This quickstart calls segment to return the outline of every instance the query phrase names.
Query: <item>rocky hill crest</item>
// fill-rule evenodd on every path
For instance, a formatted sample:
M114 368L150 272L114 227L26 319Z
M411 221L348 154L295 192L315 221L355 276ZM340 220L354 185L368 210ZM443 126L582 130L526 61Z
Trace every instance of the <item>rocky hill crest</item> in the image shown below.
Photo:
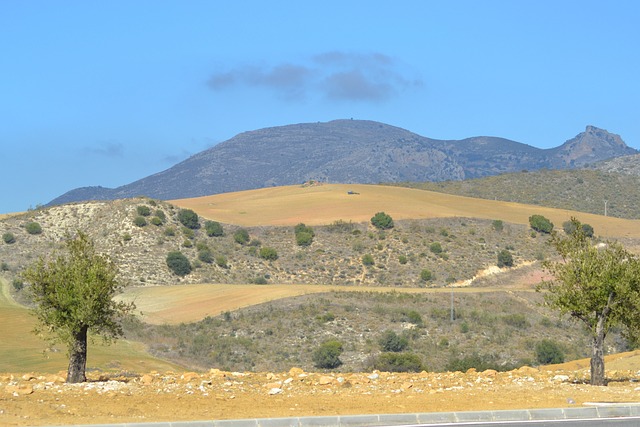
M589 125L585 131L557 148L541 149L502 138L484 136L457 140L438 140L427 138L403 129L378 122L355 120L336 120L324 123L310 123L268 128L242 133L209 149L201 152L166 170L115 189L100 187L84 187L73 190L51 201L49 205L88 200L106 200L135 197L140 195L165 200L202 196L226 192L302 183L311 180L336 183L377 183L384 182L461 180L524 170L572 168L601 160L637 153L618 136Z

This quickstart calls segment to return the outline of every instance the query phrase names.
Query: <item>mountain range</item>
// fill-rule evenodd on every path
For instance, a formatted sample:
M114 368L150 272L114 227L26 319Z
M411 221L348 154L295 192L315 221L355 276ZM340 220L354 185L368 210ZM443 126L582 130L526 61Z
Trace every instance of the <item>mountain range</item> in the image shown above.
M111 200L143 195L148 197L166 200L203 196L227 192L302 183L310 180L345 183L417 182L432 181L461 180L524 170L561 169L584 167L603 160L637 154L636 150L627 146L620 136L592 126L587 126L584 132L554 148L542 149L503 138L482 136L456 140L437 140L421 136L404 129L373 121L355 120L336 120L328 122L297 124L245 132L192 156L168 169L117 188L83 187L72 190L51 201L48 205L90 200Z

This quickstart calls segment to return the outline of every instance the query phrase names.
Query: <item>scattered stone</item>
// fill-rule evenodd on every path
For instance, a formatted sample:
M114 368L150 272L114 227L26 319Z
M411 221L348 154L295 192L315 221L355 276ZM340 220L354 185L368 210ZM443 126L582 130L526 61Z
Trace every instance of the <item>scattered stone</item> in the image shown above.
M304 370L300 368L296 367L294 367L289 370L289 375L292 376L299 376L302 374L304 374Z
M280 388L271 388L269 392L269 395L274 395L282 393L284 391Z
M371 380L375 380L379 378L381 376L377 373L374 373L368 376L366 377Z
M334 380L334 378L329 376L321 376L318 381L318 384L321 385L326 385L331 384Z
M153 376L149 375L150 374L145 374L140 378L140 382L145 385L149 385L153 383Z
M569 376L567 375L563 375L557 374L559 375L555 375L552 379L552 381L561 382L565 382L569 381Z
M186 382L190 382L195 379L199 379L200 377L201 376L197 373L193 372L186 372L188 373L184 373L180 378Z

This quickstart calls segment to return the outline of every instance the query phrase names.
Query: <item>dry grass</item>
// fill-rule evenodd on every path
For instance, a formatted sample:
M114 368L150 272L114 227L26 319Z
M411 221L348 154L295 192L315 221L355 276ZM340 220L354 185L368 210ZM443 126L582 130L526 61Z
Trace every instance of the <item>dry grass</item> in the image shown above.
M134 301L145 322L152 324L178 324L184 322L197 322L208 316L217 316L226 311L233 311L242 308L281 299L303 295L336 291L349 292L414 293L473 293L500 292L504 289L487 288L398 288L350 286L304 285L237 285L200 284L196 285L188 285L136 288L129 288L117 298L127 301Z
M640 221L615 218L566 210L514 203L471 198L415 189L372 185L327 184L318 186L288 186L221 194L189 199L182 199L171 201L179 207L192 209L203 217L225 223L246 226L273 225L294 225L301 222L311 225L325 225L340 219L347 221L366 222L377 212L384 211L397 220L454 217L497 219L512 223L528 225L530 216L534 214L544 215L558 227L572 216L593 226L601 236L618 238L623 237L635 238L640 237ZM360 194L348 194L349 190Z
M0 332L0 372L58 372L66 369L68 361L64 348L59 346L57 351L47 350L47 343L32 333L35 323L35 318L30 314L29 310L15 303L8 295L8 284L0 278L0 324L4 325ZM176 365L154 358L147 354L141 344L124 340L120 340L111 346L100 345L98 340L95 344L89 344L88 369L121 370L143 372L154 370L169 370L176 369Z

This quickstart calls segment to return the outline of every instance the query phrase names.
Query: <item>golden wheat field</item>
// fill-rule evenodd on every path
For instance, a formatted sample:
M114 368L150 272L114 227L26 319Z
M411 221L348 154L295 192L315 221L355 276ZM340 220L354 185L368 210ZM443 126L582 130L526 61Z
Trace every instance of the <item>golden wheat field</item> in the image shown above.
M203 217L225 223L246 226L275 225L294 225L301 222L310 225L323 225L338 220L366 222L377 212L384 211L396 220L453 217L479 218L492 220L497 219L516 224L528 224L530 216L536 214L543 215L559 226L573 216L597 229L600 236L640 238L640 221L615 218L560 209L556 209L515 203L472 198L409 188L375 185L351 184L325 184L313 186L298 185L268 188L186 199L172 200L177 206L191 209Z

